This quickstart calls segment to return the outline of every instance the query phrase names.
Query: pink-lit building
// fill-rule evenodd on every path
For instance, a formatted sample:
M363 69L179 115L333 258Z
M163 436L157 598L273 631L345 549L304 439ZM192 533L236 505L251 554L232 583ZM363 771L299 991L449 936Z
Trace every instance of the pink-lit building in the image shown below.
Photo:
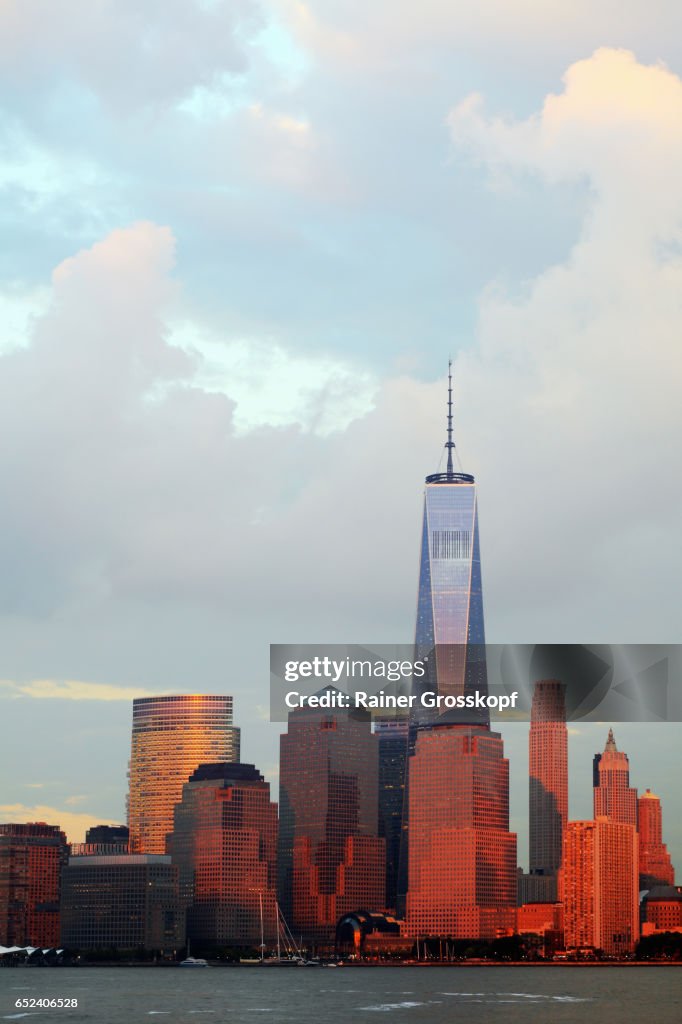
M622 956L633 952L639 936L638 875L638 838L634 825L598 816L594 821L568 821L564 841L563 887L565 943L568 949L594 948L609 956Z
M290 712L287 733L281 736L280 761L279 899L286 918L295 934L317 942L333 942L339 917L356 909L381 910L385 905L386 840L379 837L378 741L372 733L369 717L359 717L344 710L305 707Z
M40 822L25 824L0 824L0 946L31 946L47 948L57 947L60 940L60 903L61 871L67 859L66 835L56 826Z
M627 755L617 748L612 729L610 728L605 748L598 763L598 785L593 788L595 818L604 816L613 821L632 825L637 829L637 790L629 785L629 761Z
M648 789L638 800L639 844L639 860L640 890L649 890L657 886L674 886L674 870L668 850L662 839L662 812L660 799Z
M550 902L558 898L557 884L561 868L564 831L568 815L568 763L565 697L565 685L556 680L543 680L536 682L533 695L529 739L529 864L531 876L541 876L548 879L545 893Z
M502 737L484 727L452 724L419 731L409 767L409 876L407 902L407 931L412 937L493 938L513 931L515 924L516 884L516 835L509 832L509 765L504 755Z

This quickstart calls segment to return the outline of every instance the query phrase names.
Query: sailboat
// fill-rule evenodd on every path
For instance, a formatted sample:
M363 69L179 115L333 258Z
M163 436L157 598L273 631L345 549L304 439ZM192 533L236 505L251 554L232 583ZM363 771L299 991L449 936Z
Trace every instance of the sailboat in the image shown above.
M195 958L190 955L190 941L188 938L187 943L187 958L180 962L179 967L209 967L207 960L202 958Z

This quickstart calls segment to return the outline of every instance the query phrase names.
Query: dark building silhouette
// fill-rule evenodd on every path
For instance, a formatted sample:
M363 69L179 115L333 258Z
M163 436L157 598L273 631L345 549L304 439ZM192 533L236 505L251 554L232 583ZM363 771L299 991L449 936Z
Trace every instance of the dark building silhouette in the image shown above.
M123 848L127 851L129 840L129 830L127 826L123 825L99 825L92 827L86 831L85 840L85 844L103 844L109 846L119 846Z
M61 870L67 856L66 836L58 827L42 823L24 824L0 824L0 946L29 946L52 948L59 944L60 920L60 890Z
M532 703L529 737L529 867L531 876L541 876L548 879L543 893L544 901L552 903L558 899L557 882L562 862L563 837L568 815L568 751L564 684L556 680L542 680L535 683Z
M181 801L176 805L171 849L173 863L178 866L181 897L187 909L187 935L194 948L261 945L261 919L264 943L272 947L277 935L276 885L277 808L270 798L270 786L253 765L232 763L200 765L183 788Z
M382 718L374 720L373 726L379 745L379 833L386 841L386 887L385 906L395 909L398 896L398 884L407 760L409 723L406 718Z
M378 803L379 750L368 716L354 712L304 707L290 712L287 732L281 736L280 761L279 897L286 918L295 933L309 939L333 943L337 921L342 915L360 906L381 910L385 899L385 842L379 836Z

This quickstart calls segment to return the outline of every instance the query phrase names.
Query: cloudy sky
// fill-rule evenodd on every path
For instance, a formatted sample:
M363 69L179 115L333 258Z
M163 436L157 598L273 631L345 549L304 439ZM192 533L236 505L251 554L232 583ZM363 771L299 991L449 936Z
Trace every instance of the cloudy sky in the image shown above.
M0 551L0 708L4 770L0 784L0 819L57 821L77 840L86 824L123 819L132 696L161 692L234 693L244 752L276 782L278 728L266 722L269 642L408 642L413 629L422 480L441 458L445 362L454 357L457 435L463 465L478 476L487 636L497 642L673 643L679 640L682 275L682 10L674 0L502 2L311 0L96 0L4 0L0 5L0 426ZM682 809L679 790L679 726L620 726L635 784L663 797L668 840L682 868ZM572 814L589 816L591 755L603 746L605 727L580 726L571 738ZM526 732L505 730L512 766L514 826L524 832Z

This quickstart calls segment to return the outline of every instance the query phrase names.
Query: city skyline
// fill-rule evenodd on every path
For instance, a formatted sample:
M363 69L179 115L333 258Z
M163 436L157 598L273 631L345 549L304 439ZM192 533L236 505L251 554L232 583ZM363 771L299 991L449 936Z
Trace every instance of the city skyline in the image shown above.
M4 261L0 267L0 407L7 444L0 453L3 575L0 585L0 706L9 761L32 767L0 781L0 817L60 821L78 838L96 821L123 819L126 763L132 697L195 692L234 695L246 757L276 786L278 727L264 724L268 641L411 642L423 471L435 464L442 423L443 368L452 355L464 465L477 477L484 553L486 636L491 642L665 642L677 640L682 486L673 455L681 427L680 260L682 58L677 3L661 0L654 20L643 5L619 19L597 17L584 5L498 18L500 4L473 13L433 0L418 15L378 0L376 19L318 0L303 6L249 0L254 19L242 19L225 0L134 12L128 1L99 8L85 24L73 12L30 19L31 3L11 4L0 16L8 59L2 64ZM663 766L679 756L676 726L615 728L633 758L633 784L659 794L671 820L667 840L677 862L682 856L682 818ZM571 818L591 815L583 764L605 745L599 728L571 723ZM516 831L525 815L526 734L504 726L512 783L510 813ZM126 52L129 71L109 53Z

